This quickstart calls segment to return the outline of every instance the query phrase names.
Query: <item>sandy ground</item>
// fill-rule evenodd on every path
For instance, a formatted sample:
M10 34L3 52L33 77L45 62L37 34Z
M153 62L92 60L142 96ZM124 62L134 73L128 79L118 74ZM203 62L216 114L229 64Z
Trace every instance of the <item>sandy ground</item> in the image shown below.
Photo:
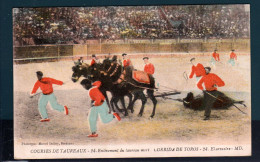
M118 143L122 144L127 143L158 143L165 142L185 144L250 144L251 140L251 115L250 55L238 56L238 65L234 67L227 66L228 55L221 56L221 63L217 63L216 67L212 69L212 72L218 75L225 81L226 85L218 89L236 100L244 100L247 107L238 106L244 111L248 113L248 115L243 114L233 107L228 110L213 110L211 114L212 118L208 121L202 121L203 117L204 111L196 111L185 109L181 103L171 100L158 99L158 103L155 116L152 120L148 120L152 110L152 102L148 100L144 112L143 117L137 117L141 104L140 100L134 105L135 112L127 117L123 117L120 122L115 120L108 124L102 124L100 120L98 122L98 130L99 138L92 139L86 138L90 132L87 118L90 107L90 100L88 96L88 92L81 87L78 82L74 84L70 79L72 71L73 62L67 61L14 65L14 135L17 142L21 141L26 142L34 141L39 142L50 141L61 142L68 142L80 145L99 143ZM189 90L196 94L200 93L196 86L196 78L190 79L186 82L183 76L184 71L189 74L191 66L189 61L191 57L187 57L159 58L151 58L150 61L154 64L156 69L155 77L160 92L175 89L183 92L179 95L172 96L172 98L181 98L186 95ZM59 103L69 107L69 115L67 116L57 111L52 110L49 104L47 107L50 122L43 123L39 122L41 118L38 111L37 106L39 95L29 99L29 95L37 79L34 72L41 70L45 76L52 77L65 82L64 86L54 86L56 96ZM205 66L209 64L210 58L209 56L196 57L197 61L201 63ZM141 59L131 59L136 69L143 69L143 60Z

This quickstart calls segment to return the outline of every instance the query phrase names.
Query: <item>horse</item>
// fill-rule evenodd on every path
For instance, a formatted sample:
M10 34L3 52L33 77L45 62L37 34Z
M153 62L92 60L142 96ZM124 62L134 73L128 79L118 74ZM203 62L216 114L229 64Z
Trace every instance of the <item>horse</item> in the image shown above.
M103 65L104 69L103 73L109 76L110 76L110 80L112 84L116 85L116 88L114 92L116 97L117 96L124 95L128 92L132 93L134 96L134 98L130 103L128 107L131 111L133 113L134 111L133 106L134 108L134 103L139 99L141 99L142 103L139 114L137 115L140 117L143 115L144 107L147 101L147 99L143 92L146 88L148 97L152 100L153 104L153 110L151 116L150 114L150 118L154 118L157 102L157 101L154 95L155 85L155 80L152 75L149 75L145 73L149 78L149 82L147 83L142 83L138 81L133 78L133 73L135 70L131 67L126 67L124 68L115 61L109 60L110 59L106 59L103 61Z
M244 103L244 101L236 101L231 98L227 96L223 93L218 91L219 94L216 100L213 105L213 107L212 109L218 110L222 110L227 109L232 106L234 106L239 110L242 112L235 104L240 104L246 107L246 106ZM195 110L205 110L204 104L203 101L203 97L204 96L200 95L194 97L194 94L191 92L189 92L185 98L177 100L184 103L183 104L185 108L189 108Z
M131 94L135 95L133 100L130 99L130 104L126 110L124 106L125 114L127 116L127 110L130 109L132 113L134 112L133 108L134 104L137 99L142 99L142 105L138 116L142 116L143 114L145 104L147 101L146 97L143 92L146 88L147 92L149 98L153 101L153 109L152 113L150 117L153 118L155 114L155 112L157 101L154 96L155 82L153 77L150 74L149 77L150 83L141 83L137 81L132 78L132 68L126 68L123 70L122 66L114 60L105 59L101 65L97 66L93 66L83 69L74 67L71 69L75 72L72 75L72 79L74 82L79 79L82 75L92 81L100 80L103 85L104 91L110 91L112 95L112 99L110 100L114 103L120 99L122 103L124 101L122 96L129 96L131 99ZM84 69L85 73L83 75L82 72ZM110 105L113 106L113 104Z
M73 73L71 78L73 82L77 82L81 76L82 76L92 81L93 82L99 80L103 83L102 84L100 88L99 88L101 92L105 97L110 109L109 112L111 112L111 108L112 108L112 111L115 112L114 106L121 112L123 112L124 110L125 114L123 115L127 116L128 114L127 108L125 106L124 95L128 96L129 100L130 103L132 99L132 95L129 92L125 90L119 91L119 93L114 93L118 90L117 85L112 84L112 83L109 76L100 71L101 68L102 70L102 64L98 63L96 63L92 66L87 65L89 64L84 63L81 65L76 65L72 67L72 69ZM112 96L112 97L109 103L109 101L106 92L107 91L111 92ZM118 101L120 100L121 101L123 108L124 109L120 109L118 105Z

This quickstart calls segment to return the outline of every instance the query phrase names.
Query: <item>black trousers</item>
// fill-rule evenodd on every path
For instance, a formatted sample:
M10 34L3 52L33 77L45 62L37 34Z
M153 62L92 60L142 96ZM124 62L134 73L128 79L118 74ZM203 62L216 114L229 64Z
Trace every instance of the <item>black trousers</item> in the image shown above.
M216 90L212 91L203 91L204 95L204 101L205 111L204 116L209 117L210 117L211 111L212 108L214 103L217 99L220 93Z

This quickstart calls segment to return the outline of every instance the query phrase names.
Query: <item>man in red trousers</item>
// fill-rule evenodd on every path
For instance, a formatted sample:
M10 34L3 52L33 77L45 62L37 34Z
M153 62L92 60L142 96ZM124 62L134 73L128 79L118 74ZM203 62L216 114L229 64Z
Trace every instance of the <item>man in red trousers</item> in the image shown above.
M219 92L217 91L217 87L221 87L225 85L224 81L218 76L216 74L212 73L210 73L211 69L210 67L205 67L206 75L203 76L198 83L197 86L200 90L203 90L204 96L205 113L204 114L205 117L204 120L209 120L211 112L211 108L213 107L213 103L215 102L219 95ZM205 90L202 85L203 83L205 87Z

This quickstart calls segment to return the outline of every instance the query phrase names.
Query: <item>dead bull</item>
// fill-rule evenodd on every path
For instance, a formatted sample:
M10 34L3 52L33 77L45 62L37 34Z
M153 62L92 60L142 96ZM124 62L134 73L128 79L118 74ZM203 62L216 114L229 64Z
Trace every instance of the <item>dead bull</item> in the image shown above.
M246 106L244 103L244 101L236 101L231 98L227 96L223 93L221 92L217 92L219 93L218 96L215 101L213 105L212 109L219 110L223 109L227 109L232 106L234 106L240 111L243 113L245 113L239 109L235 104L240 104L246 107ZM189 92L186 97L182 99L179 99L177 100L183 102L183 104L185 108L189 108L195 110L205 110L204 104L203 101L203 96L201 95L199 95L195 97L194 96L192 92ZM212 97L214 97L213 95Z

